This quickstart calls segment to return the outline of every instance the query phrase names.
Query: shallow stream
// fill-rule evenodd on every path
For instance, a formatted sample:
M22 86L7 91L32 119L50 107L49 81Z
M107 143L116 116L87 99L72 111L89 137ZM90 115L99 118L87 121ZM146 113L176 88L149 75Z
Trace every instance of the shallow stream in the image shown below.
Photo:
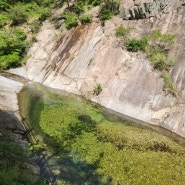
M35 138L35 144L31 147L36 151L38 158L38 162L40 166L42 175L52 184L68 184L81 185L90 184L94 185L103 184L155 184L183 184L185 181L185 140L182 138L164 129L141 122L124 116L106 109L86 100L81 97L57 90L48 88L35 83L27 83L19 94L19 102L21 114L29 128L33 128Z

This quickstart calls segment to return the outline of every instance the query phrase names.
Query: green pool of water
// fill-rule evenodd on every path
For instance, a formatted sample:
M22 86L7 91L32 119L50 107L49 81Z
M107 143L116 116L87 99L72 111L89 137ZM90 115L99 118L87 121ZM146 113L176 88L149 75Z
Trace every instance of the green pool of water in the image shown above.
M111 121L102 113L102 109L95 104L89 102L80 97L68 94L64 92L44 87L38 84L33 84L29 83L24 87L19 96L19 100L22 116L26 118L26 122L32 127L39 142L40 149L37 151L40 156L41 170L51 183L58 182L58 184L87 185L109 185L163 185L182 185L185 181L185 147L177 143L170 138L153 131L144 127L140 128L132 123L127 121Z

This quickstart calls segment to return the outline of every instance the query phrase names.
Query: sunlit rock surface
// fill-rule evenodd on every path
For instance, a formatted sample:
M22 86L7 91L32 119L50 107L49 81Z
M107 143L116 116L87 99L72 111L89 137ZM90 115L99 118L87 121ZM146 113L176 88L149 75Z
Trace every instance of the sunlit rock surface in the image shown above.
M168 3L168 11L161 11L152 16L131 20L124 20L123 15L114 18L106 23L105 27L101 27L99 21L85 26L80 26L70 31L61 33L53 28L50 22L45 22L40 32L37 36L38 42L33 45L28 54L29 58L24 69L29 79L51 87L65 90L73 93L82 95L88 99L98 103L113 110L134 118L157 125L160 125L180 135L185 136L185 104L185 92L184 88L185 80L185 51L185 36L183 30L185 30L185 8L180 1L161 1L163 4ZM163 33L171 33L176 34L176 38L170 53L170 58L176 62L171 71L172 80L178 92L178 97L174 97L170 94L166 94L163 90L163 80L160 73L152 69L150 62L143 53L131 53L122 48L118 40L115 36L115 28L120 25L134 27L136 31L131 35L137 38L149 33L153 30L158 29ZM121 8L134 8L137 2L127 1L123 1ZM99 83L102 88L102 92L97 96L93 94L93 90ZM144 3L152 2L155 3L157 1L138 1L140 7Z

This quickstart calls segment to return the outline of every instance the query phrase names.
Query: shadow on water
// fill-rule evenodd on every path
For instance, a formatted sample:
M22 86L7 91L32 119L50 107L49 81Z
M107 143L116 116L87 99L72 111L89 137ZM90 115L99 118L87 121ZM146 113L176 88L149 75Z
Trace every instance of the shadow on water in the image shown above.
M76 185L109 185L111 182L111 178L109 177L106 178L106 182L103 182L102 179L103 176L96 173L96 168L89 164L85 162L75 162L73 158L68 154L62 154L62 156L60 156L60 152L52 153L54 154L49 155L45 153L45 149L41 149L37 154L39 156L38 163L39 164L42 176L46 178L50 184L55 185L59 179L69 183L69 184Z

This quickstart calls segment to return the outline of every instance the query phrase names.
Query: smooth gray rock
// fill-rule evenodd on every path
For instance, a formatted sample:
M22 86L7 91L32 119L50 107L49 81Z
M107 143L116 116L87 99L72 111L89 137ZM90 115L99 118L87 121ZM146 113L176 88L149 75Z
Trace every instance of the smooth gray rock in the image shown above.
M169 13L170 9L172 5L172 1L170 0L152 0L154 1L140 3L138 4L133 4L135 5L129 8L125 8L123 3L123 5L120 9L122 17L125 20L135 20L147 18L159 16L162 13L166 14Z

